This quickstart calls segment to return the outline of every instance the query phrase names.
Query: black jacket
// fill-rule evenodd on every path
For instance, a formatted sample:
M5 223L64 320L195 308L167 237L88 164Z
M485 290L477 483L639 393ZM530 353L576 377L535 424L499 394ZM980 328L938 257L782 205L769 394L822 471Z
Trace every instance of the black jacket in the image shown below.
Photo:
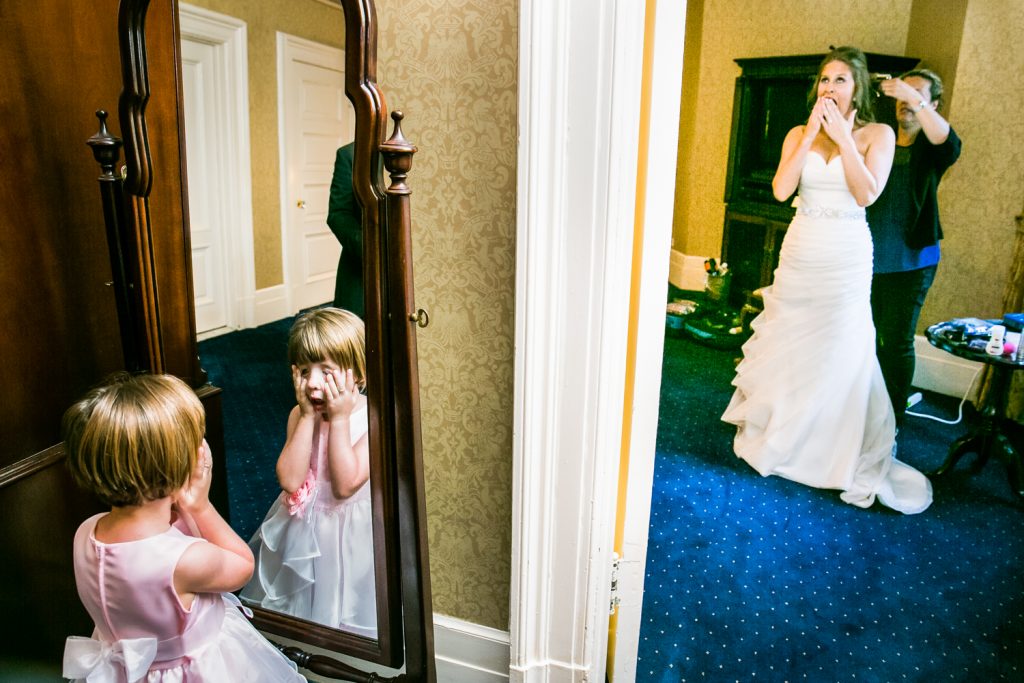
M333 305L353 312L363 318L365 310L362 261L363 249L361 210L352 187L353 143L338 148L329 198L327 224L343 248L338 267Z
M912 215L916 216L916 220L907 227L905 238L907 246L918 249L937 243L943 236L940 222L937 195L938 185L945 171L959 158L961 151L961 141L954 130L950 128L948 137L942 144L932 145L923 132L919 133L911 147L910 172L913 191Z

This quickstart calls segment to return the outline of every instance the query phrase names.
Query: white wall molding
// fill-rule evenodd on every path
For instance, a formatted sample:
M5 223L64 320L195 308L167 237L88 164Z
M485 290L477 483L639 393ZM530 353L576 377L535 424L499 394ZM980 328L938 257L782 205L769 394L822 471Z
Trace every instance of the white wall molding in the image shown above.
M439 683L508 683L510 654L509 633L446 616L434 614L434 627L435 658Z
M644 10L643 2L523 0L520 4L519 125L517 223L516 341L513 446L513 522L510 637L510 681L518 682L602 681L607 645L609 581L622 420L622 399L632 253Z
M437 683L509 683L509 633L439 614L434 614L435 661L437 665ZM375 672L385 676L393 676L404 669L395 670L366 662L321 648L293 641L268 632L266 636L275 642L298 647L304 651L333 658L368 672ZM310 681L319 683L336 680L324 678L304 671Z
M235 328L257 326L255 310L255 276L250 143L247 44L247 24L236 18L184 3L179 3L180 37L212 45L216 51L215 90L221 99L214 106L220 119L219 126L226 133L214 142L225 172L220 180L223 184L220 208L224 214L225 236L225 253L227 261L229 297L229 326Z
M636 680L636 673L654 472L665 332L665 304L670 270L676 263L676 255L682 256L684 277L675 284L686 289L703 290L706 277L703 266L704 257L684 255L671 250L675 187L686 8L685 3L661 1L655 3L653 21L645 41L653 41L649 89L650 103L647 125L650 135L646 157L645 186L637 189L643 193L642 244L637 303L636 344L632 412L624 418L631 421L627 472L620 473L626 484L626 501L621 522L623 531L619 572L619 603L609 679L617 683L629 683ZM673 257L665 259L666 251Z

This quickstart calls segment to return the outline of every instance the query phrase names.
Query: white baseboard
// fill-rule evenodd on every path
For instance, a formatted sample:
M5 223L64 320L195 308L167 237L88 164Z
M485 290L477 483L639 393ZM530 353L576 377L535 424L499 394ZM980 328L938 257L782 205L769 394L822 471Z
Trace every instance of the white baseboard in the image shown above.
M709 257L699 256L690 256L673 249L670 254L670 261L669 282L677 288L690 291L703 291L706 283L706 273L704 269L704 262Z
M435 660L438 683L509 683L510 641L509 633L447 616L434 614L434 638ZM368 672L376 672L385 676L393 676L395 671L322 649L293 641L273 634L264 634L277 643L296 646L308 652L333 658ZM303 671L311 683L327 683L328 679Z
M443 615L434 614L435 661L437 668L437 679L439 683L509 683L510 647L509 633Z
M970 390L969 400L973 400L977 395L978 383L975 379L983 364L956 357L931 345L923 335L915 338L916 365L913 381L915 387L958 398L962 397Z
M284 284L256 290L254 300L254 325L258 326L290 316Z

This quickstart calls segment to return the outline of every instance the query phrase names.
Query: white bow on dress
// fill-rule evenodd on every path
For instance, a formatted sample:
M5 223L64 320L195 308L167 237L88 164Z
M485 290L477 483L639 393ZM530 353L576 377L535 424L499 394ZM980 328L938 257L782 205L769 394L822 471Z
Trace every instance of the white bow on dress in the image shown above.
M118 674L122 671L129 682L137 681L145 676L156 656L158 643L157 639L152 637L120 640L110 643L91 638L72 636L67 638L63 661L63 677L78 680L84 680L88 683L116 683L124 679Z

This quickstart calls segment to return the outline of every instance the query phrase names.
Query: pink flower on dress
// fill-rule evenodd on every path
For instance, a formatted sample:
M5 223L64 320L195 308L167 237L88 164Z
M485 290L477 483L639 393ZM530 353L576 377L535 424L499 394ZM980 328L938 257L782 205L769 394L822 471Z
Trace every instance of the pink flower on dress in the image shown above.
M314 494L316 481L313 473L310 469L303 484L295 491L287 497L286 502L289 514L294 515L300 514L304 511Z

